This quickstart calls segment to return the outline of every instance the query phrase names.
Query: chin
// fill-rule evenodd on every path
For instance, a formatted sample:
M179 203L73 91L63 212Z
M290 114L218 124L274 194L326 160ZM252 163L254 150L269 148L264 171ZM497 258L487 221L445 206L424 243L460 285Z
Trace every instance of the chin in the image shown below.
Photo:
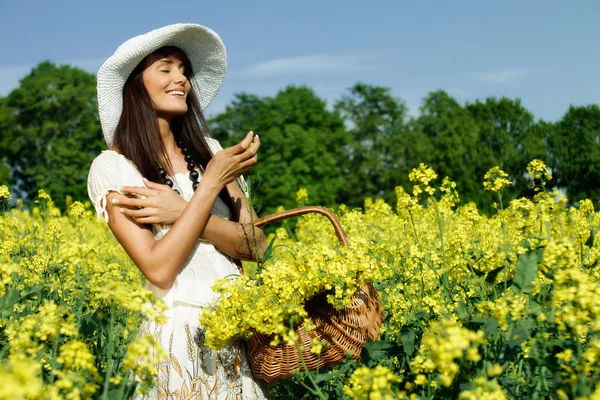
M181 109L175 110L172 111L172 115L175 116L183 115L183 114L187 113L188 109L187 107Z
M188 112L188 107L184 107L186 108L168 108L170 109L164 108L160 109L156 109L157 113L157 114L165 116L174 117L176 117L184 114Z

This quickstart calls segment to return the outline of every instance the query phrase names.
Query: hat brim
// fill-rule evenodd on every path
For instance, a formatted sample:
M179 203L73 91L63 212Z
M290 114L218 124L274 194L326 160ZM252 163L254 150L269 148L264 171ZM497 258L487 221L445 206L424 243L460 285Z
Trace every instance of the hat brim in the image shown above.
M174 24L157 29L143 35L137 36L123 43L109 59L103 64L98 73L97 87L99 115L104 136L109 147L113 145L114 134L123 109L123 86L134 69L147 55L164 46L175 46L184 51L191 63L194 74L190 81L202 109L205 109L216 95L223 81L226 70L226 49L221 39L215 32L208 28L197 24Z

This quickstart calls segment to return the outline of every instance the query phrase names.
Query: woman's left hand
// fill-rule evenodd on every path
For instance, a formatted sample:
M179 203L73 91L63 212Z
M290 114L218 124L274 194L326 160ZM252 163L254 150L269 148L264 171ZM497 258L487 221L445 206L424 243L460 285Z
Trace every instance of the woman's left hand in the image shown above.
M175 223L182 213L188 203L183 199L172 189L169 186L144 180L146 187L123 186L120 191L126 194L141 195L146 198L120 198L116 203L114 199L112 203L120 206L120 212L129 217L139 224L154 224L171 225Z

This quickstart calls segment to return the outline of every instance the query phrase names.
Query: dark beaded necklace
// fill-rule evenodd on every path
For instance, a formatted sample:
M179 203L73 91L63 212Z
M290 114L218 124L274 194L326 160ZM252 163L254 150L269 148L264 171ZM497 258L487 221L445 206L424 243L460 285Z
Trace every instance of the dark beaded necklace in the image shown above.
M196 190L199 184L199 179L200 173L196 170L197 166L204 174L204 170L201 164L195 163L192 156L188 153L188 149L184 147L182 142L178 140L177 145L183 155L186 162L189 173L189 177L192 182L192 186L194 191ZM163 184L165 184L172 188L174 184L173 180L167 177L167 173L163 168L159 168L158 171ZM177 190L173 189L179 194L181 193Z

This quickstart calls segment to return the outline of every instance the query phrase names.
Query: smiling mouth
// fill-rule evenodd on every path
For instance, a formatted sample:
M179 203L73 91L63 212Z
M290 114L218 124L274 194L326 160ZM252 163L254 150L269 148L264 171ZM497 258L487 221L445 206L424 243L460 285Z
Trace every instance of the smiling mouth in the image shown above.
M184 97L185 95L186 94L182 91L175 90L167 92L167 94L172 96L179 97Z

